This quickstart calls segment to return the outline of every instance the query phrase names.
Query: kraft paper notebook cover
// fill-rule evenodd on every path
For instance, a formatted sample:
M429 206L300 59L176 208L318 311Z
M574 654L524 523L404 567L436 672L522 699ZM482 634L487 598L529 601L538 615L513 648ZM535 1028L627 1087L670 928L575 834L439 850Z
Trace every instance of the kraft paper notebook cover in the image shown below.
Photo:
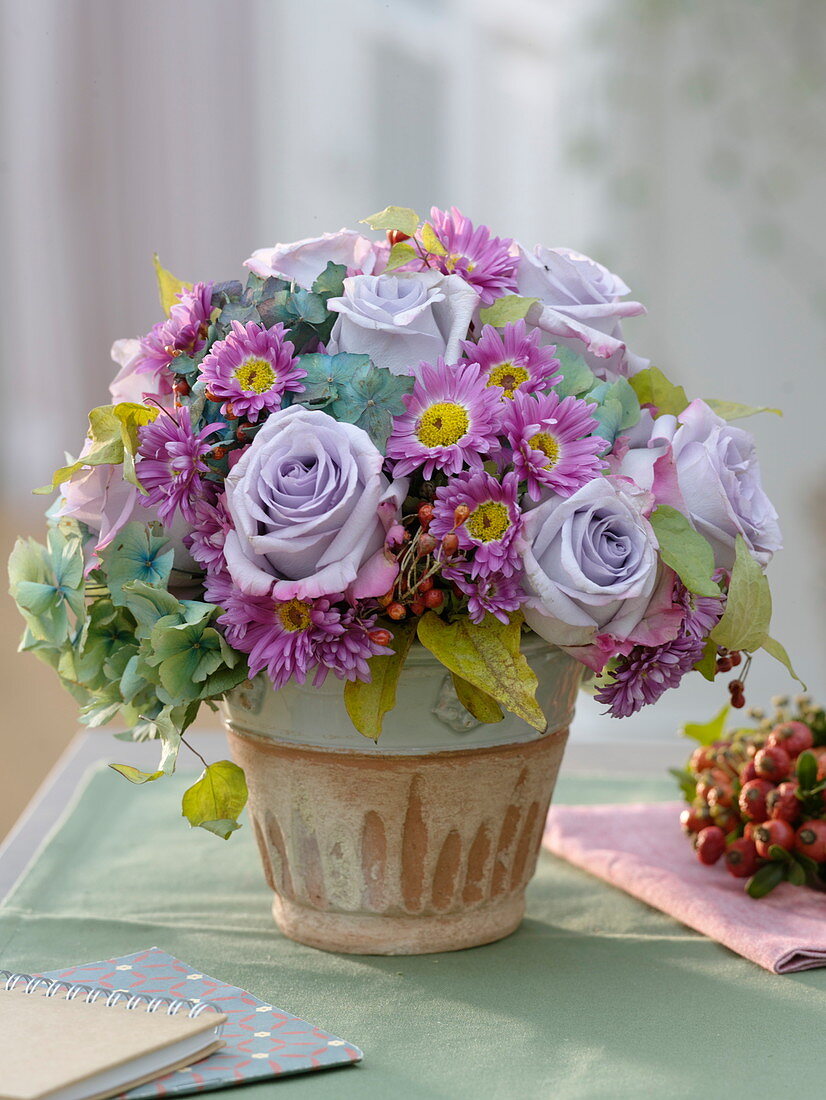
M203 1005L141 996L67 982L63 983L0 971L0 1100L102 1100L191 1064L221 1048L220 1030L227 1017Z
M46 978L85 983L110 989L124 989L146 995L153 993L199 1003L208 1002L227 1017L222 1033L223 1047L196 1064L135 1088L128 1093L128 1100L147 1100L152 1097L178 1096L294 1074L350 1065L361 1060L363 1056L359 1048L317 1026L259 999L245 989L227 984L156 948L150 948L129 955L47 972Z

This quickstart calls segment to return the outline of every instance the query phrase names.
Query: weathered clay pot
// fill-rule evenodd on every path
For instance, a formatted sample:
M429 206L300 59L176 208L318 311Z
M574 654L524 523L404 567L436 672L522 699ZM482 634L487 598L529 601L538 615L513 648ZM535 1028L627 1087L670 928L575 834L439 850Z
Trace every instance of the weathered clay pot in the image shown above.
M291 684L276 693L261 679L232 692L225 708L233 758L245 769L250 793L249 812L270 886L275 892L273 911L281 932L299 942L332 951L372 954L416 954L464 948L498 940L516 929L524 912L524 890L535 869L542 829L566 742L582 666L535 638L525 643L525 653L539 679L538 701L547 715L549 732L542 736L513 715L494 725L479 725L460 707L445 669L421 647L415 646L400 677L396 708L387 717L378 746L353 730L343 704L341 683L331 677L321 689Z

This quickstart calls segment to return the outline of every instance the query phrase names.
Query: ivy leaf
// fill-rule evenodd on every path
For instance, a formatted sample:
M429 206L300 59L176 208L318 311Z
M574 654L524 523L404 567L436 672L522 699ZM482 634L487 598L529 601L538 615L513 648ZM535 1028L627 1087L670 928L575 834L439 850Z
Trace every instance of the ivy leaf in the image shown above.
M414 245L407 241L401 241L393 245L390 251L385 269L385 272L390 272L413 261L420 259L419 255Z
M381 733L384 715L395 706L398 679L415 635L415 624L411 622L394 624L391 647L394 651L392 655L372 657L368 662L371 673L371 681L346 681L344 688L344 701L349 716L356 730L366 737L378 741Z
M800 678L794 669L789 656L784 646L774 638L767 636L763 642L762 648L771 656L786 667L792 677L800 683L805 691L807 686Z
M160 303L164 313L168 316L171 308L177 300L177 295L186 289L191 288L192 284L181 281L162 266L157 253L154 253L153 260L158 287Z
M655 406L660 414L671 414L675 416L684 411L689 402L683 386L676 386L670 382L659 368L651 366L635 374L629 381L641 404Z
M786 869L782 862L769 862L759 869L748 881L746 885L746 891L751 898L758 899L764 897L785 879Z
M470 714L480 722L488 724L496 723L503 720L504 715L500 706L490 695L455 674L452 674L453 685L460 702Z
M123 606L126 602L122 586L134 581L161 586L166 584L172 568L174 553L172 549L165 550L169 545L168 538L155 536L140 522L127 523L119 534L101 554L112 600L116 605Z
M232 762L225 760L208 765L196 783L185 792L182 801L182 813L193 827L203 827L225 839L240 826L236 819L246 804L248 793L243 770Z
M388 206L381 211L362 219L362 224L367 224L374 230L398 230L412 237L416 234L420 220L418 214L410 208L395 206Z
M525 318L531 307L540 300L534 297L524 297L517 295L506 295L499 298L490 306L480 310L479 316L482 323L498 328L502 328L509 323L514 323Z
M720 588L712 579L715 567L713 550L707 540L694 529L684 515L670 506L661 505L651 514L650 521L658 540L661 557L664 563L675 571L687 589L695 594L706 597L720 597Z
M343 292L343 282L347 272L346 266L329 261L325 268L312 284L312 292L324 299L341 296Z
M538 680L520 650L522 615L514 615L510 623L504 624L490 614L479 624L472 623L465 615L449 623L430 610L418 621L418 639L450 671L487 694L541 733L547 729L547 723L535 697Z
M580 396L588 392L594 387L596 380L595 376L582 356L575 353L563 345L558 345L555 354L559 361L559 370L562 375L562 381L554 386L554 390L560 397L573 396Z
M715 741L721 739L725 732L727 718L730 708L727 703L710 721L704 724L694 723L686 723L680 731L682 735L696 741L703 746L711 745Z
M719 645L731 650L757 651L767 640L772 611L772 602L768 581L759 563L752 557L742 536L737 535L735 547L735 563L732 571L725 612L709 636Z
M780 409L762 406L758 407L729 401L706 399L706 404L719 416L726 421L730 421L748 417L762 413L772 413L782 417L783 413Z
M692 668L700 673L708 681L713 682L716 676L717 648L716 643L707 638L702 656Z
M436 234L431 223L426 223L422 226L421 235L421 240L426 252L432 255L443 256L447 255L448 250Z

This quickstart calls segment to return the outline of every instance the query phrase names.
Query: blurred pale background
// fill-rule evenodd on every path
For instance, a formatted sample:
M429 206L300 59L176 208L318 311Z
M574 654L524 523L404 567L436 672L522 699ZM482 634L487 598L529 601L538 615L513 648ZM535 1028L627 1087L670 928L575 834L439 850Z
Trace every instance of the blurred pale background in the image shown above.
M773 633L786 644L815 693L826 696L823 546L826 512L823 375L826 358L826 65L826 8L820 0L328 0L3 0L0 4L2 371L4 461L0 470L5 553L16 530L40 533L41 523L29 491L82 442L86 410L106 399L111 341L146 331L158 316L150 254L187 279L232 278L252 248L340 228L391 202L420 209L453 204L502 235L586 251L618 271L651 312L628 328L635 345L693 393L784 408L785 417L751 420L761 448L765 484L781 515L787 547L771 567L776 610ZM0 836L76 729L73 705L45 668L14 653L20 624L8 599L2 605L4 727L0 760ZM642 716L615 724L585 700L574 736L587 739L668 740L685 717L710 717L725 692L699 681ZM749 688L752 702L794 688L781 668L759 658Z

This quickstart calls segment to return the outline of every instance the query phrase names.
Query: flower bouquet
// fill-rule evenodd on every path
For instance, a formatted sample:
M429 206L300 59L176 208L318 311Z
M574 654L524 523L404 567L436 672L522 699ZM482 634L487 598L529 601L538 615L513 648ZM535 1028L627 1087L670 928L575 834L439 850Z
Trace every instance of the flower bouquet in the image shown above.
M349 230L253 252L245 281L183 284L156 263L164 316L145 337L116 341L109 403L91 410L84 448L38 492L59 494L49 511L48 544L20 540L9 559L11 591L27 624L21 647L49 663L78 701L87 726L122 721L126 738L159 740L161 760L153 773L115 764L125 778L140 784L169 775L195 715L252 679L275 688L338 677L354 728L377 741L407 656L422 646L446 667L461 705L476 722L498 722L507 710L542 734L547 720L535 696L537 678L520 645L530 631L592 672L596 696L616 716L629 716L694 670L712 680L721 652L765 649L788 666L785 650L768 635L771 604L764 568L781 544L776 515L762 488L752 438L729 421L761 410L725 401L695 400L627 348L620 319L644 312L621 280L592 259L566 249L525 248L452 211L433 209L427 221L408 208L391 207L366 220L379 240ZM239 766L222 761L210 764L182 801L187 820L225 838L234 830L248 792Z
M684 770L673 770L688 804L681 816L682 827L694 844L699 861L711 866L723 858L726 868L734 877L747 879L746 890L753 898L763 897L784 881L826 891L826 713L806 696L797 697L793 711L786 697L775 698L775 713L768 716L755 707L751 713L760 725L726 732L727 706L708 724L689 724L683 732L699 742Z

